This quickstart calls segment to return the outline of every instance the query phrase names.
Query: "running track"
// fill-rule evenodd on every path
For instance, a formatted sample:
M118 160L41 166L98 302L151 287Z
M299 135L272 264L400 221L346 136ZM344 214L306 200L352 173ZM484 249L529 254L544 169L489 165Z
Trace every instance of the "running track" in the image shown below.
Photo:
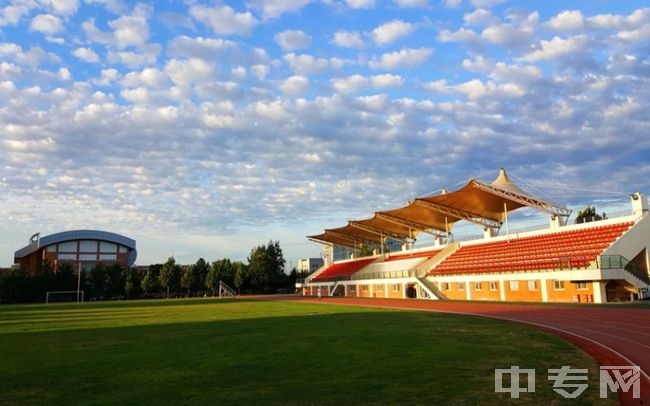
M476 315L495 318L528 324L555 334L577 345L594 357L600 365L639 365L642 371L641 399L632 399L630 394L621 398L622 404L629 405L650 404L650 327L650 308L579 306L510 304L481 302L467 302L445 301L330 297L318 298L297 296L273 297L268 296L263 299L280 300L295 300L299 301L387 308Z

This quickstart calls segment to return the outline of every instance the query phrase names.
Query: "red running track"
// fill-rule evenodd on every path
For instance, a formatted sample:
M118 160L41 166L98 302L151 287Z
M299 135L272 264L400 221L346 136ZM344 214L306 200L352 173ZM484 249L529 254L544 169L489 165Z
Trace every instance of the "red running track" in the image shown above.
M610 306L606 307L590 306L575 306L470 302L365 298L326 297L319 298L295 296L274 298L268 296L263 299L282 300L294 300L311 302L426 311L475 315L500 319L528 324L560 336L577 345L595 358L600 365L639 365L642 371L641 399L632 399L631 392L621 397L622 404L629 405L650 404L650 326L650 309Z

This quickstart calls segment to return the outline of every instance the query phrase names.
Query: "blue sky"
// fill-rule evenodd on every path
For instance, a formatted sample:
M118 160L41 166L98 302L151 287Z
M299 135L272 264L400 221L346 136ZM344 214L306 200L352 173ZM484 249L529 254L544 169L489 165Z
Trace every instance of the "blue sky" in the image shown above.
M138 239L140 264L163 261L170 254L187 263L203 256L211 260L225 256L244 259L253 245L279 238L289 258L319 255L320 246L307 242L304 236L405 202L409 198L474 177L491 180L501 165L554 198L578 208L599 196L616 200L633 191L650 192L650 82L650 9L641 1L550 2L483 0L291 0L255 0L248 2L167 1L140 3L115 0L11 0L0 3L0 265L10 265L13 253L35 232L49 233L72 228L102 228Z

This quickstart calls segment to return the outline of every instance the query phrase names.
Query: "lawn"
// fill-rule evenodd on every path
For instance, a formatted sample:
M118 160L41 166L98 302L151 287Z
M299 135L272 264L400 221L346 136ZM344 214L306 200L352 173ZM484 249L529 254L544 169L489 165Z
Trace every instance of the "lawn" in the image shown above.
M523 326L476 317L315 304L265 301L203 299L116 302L56 305L0 306L0 404L13 404L256 404L500 404L510 400L508 394L494 394L494 368L506 368L512 365L537 369L537 393L522 395L516 404L562 403L563 398L551 390L546 370L564 365L589 369L590 387L578 400L584 404L598 403L597 366L591 358L572 345L551 335Z

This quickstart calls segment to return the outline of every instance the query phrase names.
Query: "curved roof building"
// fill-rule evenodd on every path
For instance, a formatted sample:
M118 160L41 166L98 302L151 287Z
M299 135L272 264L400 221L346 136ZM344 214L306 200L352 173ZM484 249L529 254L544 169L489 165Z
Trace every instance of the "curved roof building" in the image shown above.
M69 263L76 269L80 266L85 270L89 270L97 264L104 264L108 265L117 263L128 269L133 266L137 257L136 240L114 233L97 230L72 230L49 235L41 238L39 234L35 234L30 240L29 244L15 252L14 261L29 272L34 272L46 260L55 267L58 263Z

